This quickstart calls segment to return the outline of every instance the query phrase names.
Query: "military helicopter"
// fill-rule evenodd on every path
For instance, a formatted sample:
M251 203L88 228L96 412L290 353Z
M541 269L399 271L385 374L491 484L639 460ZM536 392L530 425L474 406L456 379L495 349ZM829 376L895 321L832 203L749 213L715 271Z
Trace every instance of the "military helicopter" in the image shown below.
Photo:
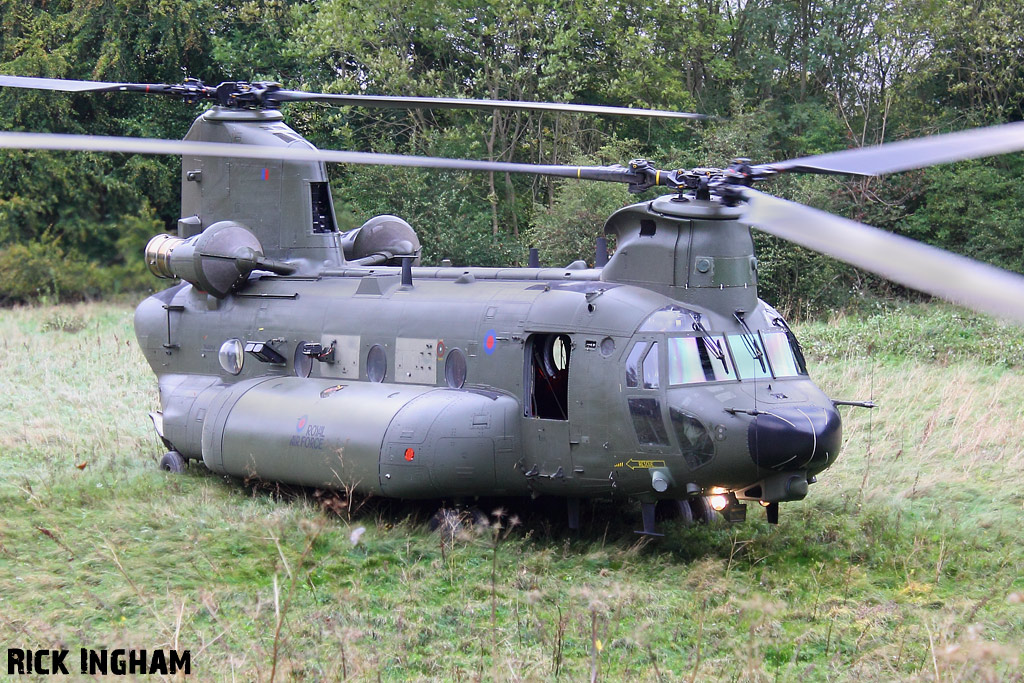
M318 150L283 122L280 105L298 100L385 107L508 108L692 118L696 114L563 104L305 93L269 83L128 84L1 76L0 86L86 92L144 92L216 103L197 118L183 141L0 132L0 147L182 155L182 208L176 235L156 235L144 251L155 275L182 281L142 301L134 315L138 342L158 380L161 409L150 417L166 449L159 467L178 473L193 459L217 473L394 498L468 501L485 495L565 498L570 528L579 528L581 499L639 499L644 533L656 535L656 512L707 522L719 511L730 521L743 520L750 500L765 506L768 522L777 523L780 503L800 500L840 453L841 421L837 406L872 404L831 399L810 379L798 340L779 312L760 298L750 225L925 292L1024 323L1024 277L755 190L753 186L785 172L874 175L1024 149L1024 122L767 164L738 160L725 169L660 170L643 159L612 167L570 167ZM604 227L618 242L613 256L599 246L594 269L579 261L560 268L496 268L419 265L420 237L405 220L385 214L342 234L336 225L325 162L525 173L627 184L634 193L661 186L674 192L615 211Z

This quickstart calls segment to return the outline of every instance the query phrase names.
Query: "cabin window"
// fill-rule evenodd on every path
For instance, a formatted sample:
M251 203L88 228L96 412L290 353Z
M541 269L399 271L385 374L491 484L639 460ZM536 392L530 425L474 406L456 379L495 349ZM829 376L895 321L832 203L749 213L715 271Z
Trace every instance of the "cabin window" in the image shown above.
M660 400L652 398L627 398L630 413L638 440L641 445L656 446L668 446L668 437L661 411Z
M535 334L530 337L526 346L527 361L526 366L526 383L528 395L525 405L527 416L557 420L568 420L568 384L572 345L570 337L565 334Z
M675 305L669 305L651 314L639 327L639 332L688 332L694 329L694 323L702 317L694 311Z
M387 371L387 357L384 349L380 344L375 344L369 350L367 354L366 364L367 376L370 382L383 382Z
M311 373L313 361L312 356L303 353L306 342L301 340L296 346L293 357L293 369L296 376L302 378L308 378Z
M454 348L449 351L445 363L445 377L447 385L451 388L459 389L464 386L467 376L467 362L464 354L459 348Z

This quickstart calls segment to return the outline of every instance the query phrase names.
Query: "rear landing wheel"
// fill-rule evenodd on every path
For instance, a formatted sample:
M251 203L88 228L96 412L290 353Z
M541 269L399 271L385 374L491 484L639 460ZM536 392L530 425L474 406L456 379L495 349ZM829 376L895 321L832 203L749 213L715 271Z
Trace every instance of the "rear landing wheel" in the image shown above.
M477 507L465 508L442 507L435 512L428 524L430 530L438 532L443 537L452 539L464 529L470 529L476 526L482 526L489 523L488 516Z
M172 450L164 454L160 460L159 467L161 470L175 473L183 473L186 467L186 461L180 453Z

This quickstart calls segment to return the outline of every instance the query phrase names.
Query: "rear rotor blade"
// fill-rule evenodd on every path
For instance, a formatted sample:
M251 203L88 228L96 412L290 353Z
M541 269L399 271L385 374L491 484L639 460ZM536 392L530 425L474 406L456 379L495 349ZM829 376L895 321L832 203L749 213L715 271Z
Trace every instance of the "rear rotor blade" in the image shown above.
M634 183L643 178L636 173L624 167L580 167L556 165L542 165L372 153L334 150L322 150L309 146L272 147L246 144L78 135L0 132L0 149L85 151L161 155L182 155L293 161L317 161L367 165L430 168L471 171L521 173L613 182Z
M435 108L449 109L539 111L582 113L605 115L623 115L652 118L694 119L698 120L712 118L702 114L628 107L542 102L508 101L501 100L313 93L281 89L278 83L224 83L219 86L207 86L197 81L189 81L182 85L117 83L0 75L0 87L11 87L71 92L130 92L176 94L188 99L214 99L227 106L264 106L275 107L288 102L326 102L341 106L353 106L414 109Z
M139 84L40 78L0 75L0 87L15 87L20 88L70 92L135 92L167 94L171 92L172 86L164 84Z
M761 230L877 274L904 285L973 309L1024 323L1024 276L1013 273L863 224L747 188L742 191L749 205L744 221Z
M995 155L1024 150L1024 121L1002 125L963 131L795 159L751 167L755 172L768 173L792 172L873 176L915 169L940 164Z
M707 115L663 110L643 109L628 107L542 102L509 101L501 100L425 97L390 96L313 93L285 90L279 90L267 94L267 99L274 102L327 102L341 106L359 106L379 108L394 108L417 109L439 108L450 109L542 111L598 114L605 115L625 115L643 117L689 119L701 120L711 118Z

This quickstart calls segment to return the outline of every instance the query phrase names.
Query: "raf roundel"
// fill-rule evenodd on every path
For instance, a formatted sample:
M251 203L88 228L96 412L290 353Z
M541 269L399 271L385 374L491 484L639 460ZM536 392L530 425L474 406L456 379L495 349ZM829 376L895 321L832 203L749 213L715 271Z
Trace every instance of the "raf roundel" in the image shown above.
M306 426L308 415L304 415L297 420L296 428L296 432L301 433Z
M492 329L487 331L483 339L483 346L484 350L487 355L492 355L496 348L497 342L495 330Z

